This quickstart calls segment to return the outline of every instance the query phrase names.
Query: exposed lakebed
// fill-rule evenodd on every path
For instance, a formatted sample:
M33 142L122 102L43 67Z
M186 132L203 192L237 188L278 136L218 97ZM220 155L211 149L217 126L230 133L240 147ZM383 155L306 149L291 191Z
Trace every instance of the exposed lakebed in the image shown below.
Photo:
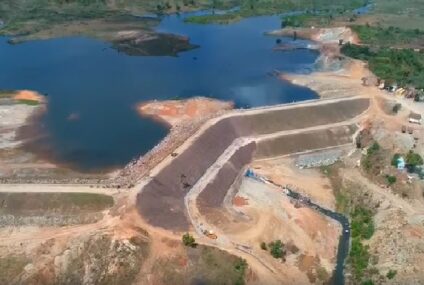
M280 17L274 16L249 18L230 25L199 25L184 23L185 14L165 16L157 28L157 32L172 33L189 37L190 43L199 47L172 56L130 56L112 48L112 44L89 38L73 37L27 42L15 45L8 44L8 38L0 38L0 89L26 89L35 90L48 96L48 108L31 129L31 138L25 145L29 150L44 158L81 170L105 170L124 165L133 158L150 150L168 133L167 128L159 123L139 116L135 106L142 101L204 96L234 102L236 107L248 108L316 98L316 94L311 90L282 81L270 75L274 70L290 72L308 72L319 53L305 49L275 52L276 38L267 36L263 33L280 27Z

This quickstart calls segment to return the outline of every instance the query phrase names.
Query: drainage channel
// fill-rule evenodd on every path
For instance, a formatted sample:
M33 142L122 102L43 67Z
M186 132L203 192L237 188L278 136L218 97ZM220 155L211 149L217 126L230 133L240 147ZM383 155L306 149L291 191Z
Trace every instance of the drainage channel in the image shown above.
M250 169L248 169L245 176L256 180L263 183L270 184L282 189L284 194L285 194L292 199L299 201L305 206L315 210L320 213L340 223L342 227L342 233L340 237L338 246L336 267L334 271L331 279L329 284L334 285L345 285L344 271L344 267L346 258L348 256L350 243L350 226L349 221L347 217L341 214L322 207L319 205L314 203L308 198L294 191L287 186L283 186L276 184L268 179L260 176L255 173Z
M286 187L278 186L284 189L287 196L293 199L301 201L304 205L317 211L339 222L342 226L342 234L339 240L337 255L336 267L330 282L330 284L335 285L344 285L344 263L349 251L350 233L350 227L348 218L341 214L322 207L312 202L304 196Z

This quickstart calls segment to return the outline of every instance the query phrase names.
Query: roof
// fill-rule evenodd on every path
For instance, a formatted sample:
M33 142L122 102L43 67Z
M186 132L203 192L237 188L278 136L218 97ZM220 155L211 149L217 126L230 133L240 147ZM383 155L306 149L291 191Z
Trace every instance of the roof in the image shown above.
M411 112L409 116L410 119L421 120L422 117L421 114Z

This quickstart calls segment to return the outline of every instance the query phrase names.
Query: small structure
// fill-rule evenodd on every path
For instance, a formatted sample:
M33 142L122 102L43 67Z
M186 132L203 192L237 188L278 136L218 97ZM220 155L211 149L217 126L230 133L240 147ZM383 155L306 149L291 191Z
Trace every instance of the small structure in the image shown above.
M399 157L397 160L397 164L396 166L398 170L404 170L406 165L405 161L403 157Z
M411 112L409 116L409 121L410 123L421 124L422 118L421 114L416 113L412 112Z
M395 92L394 90L396 96L401 97L405 97L407 93L406 89L402 88L398 88Z
M407 127L404 125L402 125L401 129L402 133L406 133Z
M396 92L396 91L398 88L397 84L394 84L388 87L390 92Z
M362 85L365 86L377 86L378 84L378 78L374 76L365 76L367 77L363 77L361 78L362 82Z
M406 92L405 97L408 98L415 98L418 93L418 91L413 87L408 87L406 90Z
M416 94L414 100L417 102L424 102L424 91L422 90L416 92L418 93Z

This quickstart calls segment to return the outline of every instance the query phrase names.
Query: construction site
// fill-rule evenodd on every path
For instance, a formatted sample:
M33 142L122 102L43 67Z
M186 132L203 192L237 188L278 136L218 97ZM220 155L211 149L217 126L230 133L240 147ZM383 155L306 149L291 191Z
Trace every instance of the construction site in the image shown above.
M112 174L76 176L41 161L25 160L26 154L19 152L17 160L9 147L14 145L12 132L26 125L25 119L42 106L21 106L10 95L0 109L4 114L19 110L21 119L13 124L5 119L0 124L0 130L3 134L0 155L10 158L0 161L0 170L5 178L0 186L0 273L0 284L112 284L361 284L365 280L373 280L374 284L422 284L424 276L420 267L424 260L424 184L417 174L391 163L392 157L402 158L406 163L414 153L424 155L424 129L421 123L422 106L390 94L374 85L364 86L362 78L371 74L362 62L345 58L339 61L337 50L339 37L354 40L354 36L348 28L307 31L306 36L313 37L322 50L321 69L310 74L277 74L280 78L311 89L320 94L321 99L250 109L233 109L233 104L206 99L154 101L137 105L140 115L152 117L171 127L169 135L147 154ZM367 258L365 267L358 268L358 263L364 264L354 253L359 247ZM196 240L193 246L186 246L181 240L186 234ZM41 165L42 170L36 174L27 170ZM362 231L363 224L372 225Z
M209 122L192 138L175 151L177 155L159 164L157 174L154 169L151 174L152 178L142 190L138 197L138 206L142 215L151 224L165 228L183 231L188 229L189 225L185 212L184 199L199 180L203 183L208 180L204 187L206 192L199 197L205 205L209 192L213 193L214 199L219 199L216 194L229 189L245 166L254 159L261 159L304 152L347 144L351 142L356 131L355 122L369 107L369 98L343 98L332 100L315 102L245 111L241 114L227 115ZM203 177L211 169L217 169L217 176Z

